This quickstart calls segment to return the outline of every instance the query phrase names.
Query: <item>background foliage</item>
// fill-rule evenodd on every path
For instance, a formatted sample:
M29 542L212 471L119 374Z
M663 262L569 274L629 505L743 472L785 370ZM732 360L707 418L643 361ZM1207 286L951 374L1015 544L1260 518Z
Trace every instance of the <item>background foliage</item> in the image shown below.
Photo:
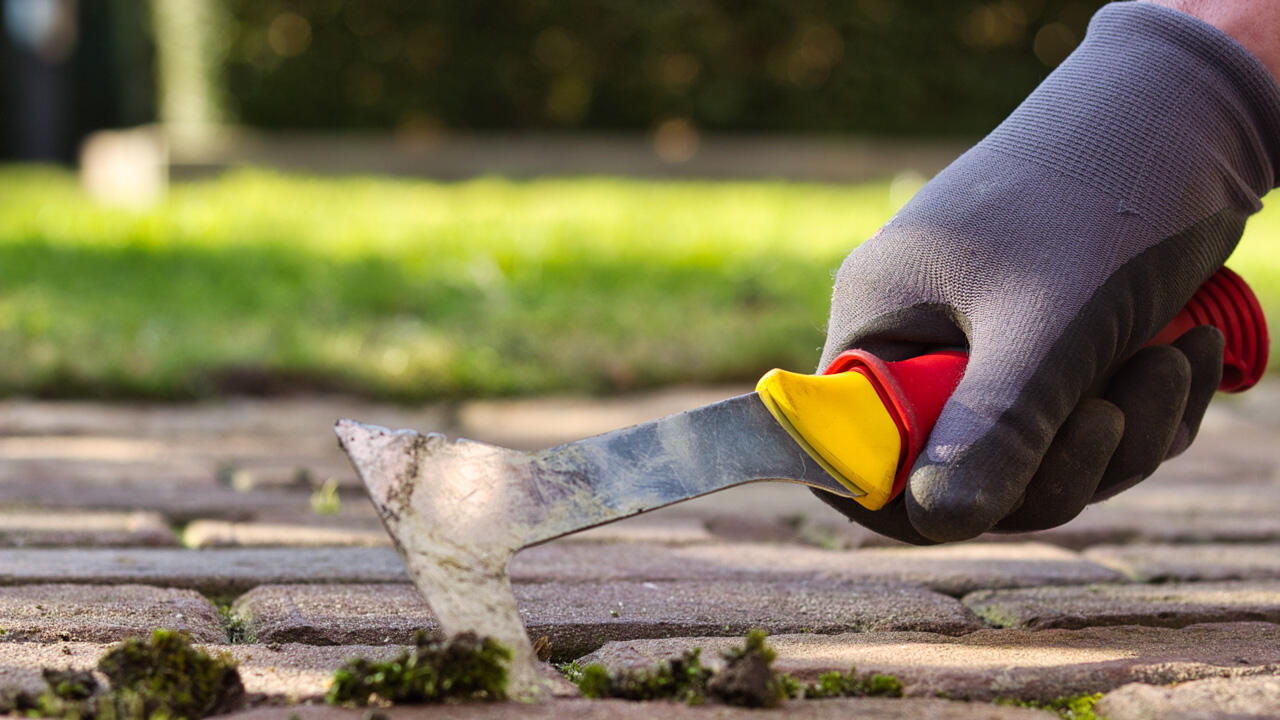
M1099 0L762 0L495 0L488 2L361 0L223 0L229 15L223 45L233 110L249 125L276 128L395 128L412 132L443 126L488 129L647 129L666 118L682 118L701 128L725 131L848 132L888 134L980 134L992 128L1078 43Z

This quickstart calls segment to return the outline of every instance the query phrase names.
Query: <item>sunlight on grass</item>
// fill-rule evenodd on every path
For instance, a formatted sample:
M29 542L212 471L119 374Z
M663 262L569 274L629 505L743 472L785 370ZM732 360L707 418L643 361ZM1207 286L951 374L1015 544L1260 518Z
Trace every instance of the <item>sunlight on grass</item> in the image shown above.
M831 274L845 253L891 214L887 184L850 187L772 183L660 183L604 178L517 182L491 178L452 184L373 179L331 180L242 171L210 182L177 186L165 204L143 213L96 207L80 194L72 175L47 169L11 168L0 172L0 348L9 360L0 371L0 391L11 392L187 397L266 383L355 390L406 399L556 390L606 391L678 381L750 379L772 365L811 369L822 339Z
M844 255L878 227L905 197L906 181L848 186L770 182L656 182L609 178L582 178L520 182L490 178L451 184L377 178L323 179L244 170L212 181L178 185L165 203L146 213L100 208L83 196L72 174L46 168L0 168L0 393L181 398L231 391L337 389L405 399L569 390L599 392L683 381L746 381L774 366L812 370L822 341L832 274ZM1267 307L1280 310L1280 208L1255 217L1232 264L1254 284Z

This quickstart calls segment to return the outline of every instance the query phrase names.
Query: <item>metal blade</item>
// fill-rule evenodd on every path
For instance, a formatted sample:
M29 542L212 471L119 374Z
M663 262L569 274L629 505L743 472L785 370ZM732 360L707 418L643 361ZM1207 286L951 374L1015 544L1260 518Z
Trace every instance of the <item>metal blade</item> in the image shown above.
M833 478L804 451L774 419L756 393L750 393L665 418L529 454L529 460L540 485L539 507L568 503L578 511L564 515L538 512L543 518L528 517L530 533L524 538L525 546L744 483L768 480L802 483L850 498L853 494ZM598 502L584 502L574 499L585 491Z
M538 680L532 649L516 608L507 573L508 562L519 549L560 536L726 488L764 480L794 481L850 497L850 492L828 475L775 421L756 394L752 393L647 423L545 450L521 452L467 440L449 441L442 435L395 431L341 419L335 429L406 564L410 576L434 612L443 631L452 634L468 630L495 638L513 649L510 683L516 694L537 695Z

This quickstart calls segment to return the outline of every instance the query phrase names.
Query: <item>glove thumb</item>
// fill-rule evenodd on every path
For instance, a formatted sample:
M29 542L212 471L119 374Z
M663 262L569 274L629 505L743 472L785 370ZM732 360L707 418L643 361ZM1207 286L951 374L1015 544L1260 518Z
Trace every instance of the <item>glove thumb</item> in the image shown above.
M1029 484L1058 431L1080 400L1093 363L1076 363L1050 368L1015 359L1029 356L1008 343L973 344L965 373L943 410L912 471L905 495L907 514L914 528L932 541L945 542L969 539L987 531L1019 506ZM1094 485L1102 477L1110 452L1098 460Z

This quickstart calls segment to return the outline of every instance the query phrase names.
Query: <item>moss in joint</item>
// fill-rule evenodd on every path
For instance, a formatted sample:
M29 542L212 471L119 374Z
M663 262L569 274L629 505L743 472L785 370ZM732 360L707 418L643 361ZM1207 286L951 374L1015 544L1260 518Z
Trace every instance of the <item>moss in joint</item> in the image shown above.
M712 672L701 663L700 648L694 648L677 657L659 663L656 667L621 671L612 674L603 666L594 664L578 669L576 683L584 696L590 698L615 698L633 700L667 699L684 701L690 704L700 704L706 701L707 693L706 683Z
M18 708L34 716L76 718L80 720L152 720L159 717L168 720L191 720L238 709L244 703L245 691L237 670L228 655L215 658L192 646L188 634L170 630L155 630L149 639L130 638L108 651L98 662L97 669L108 678L110 690L104 691L88 671L45 670L43 674L48 689L40 697L20 702Z
M331 705L354 705L443 702L448 699L479 701L495 701L505 699L511 650L489 638L481 638L473 633L461 633L446 641L432 641L424 631L415 634L414 647L385 662L373 662L363 658L353 658L337 670L326 698Z
M1073 696L1067 696L1048 701L1025 701L1014 699L997 699L995 704L1004 705L1010 705L1045 710L1055 712L1064 720L1105 720L1094 711L1095 704L1102 698L1103 693L1084 693Z
M234 612L229 604L217 604L217 610L222 620L223 628L230 644L251 644L256 642L256 637L245 618Z
M678 657L664 661L653 667L611 673L601 665L582 667L574 662L561 670L577 684L584 696L592 698L617 698L635 700L670 699L696 704L711 701L750 707L772 707L789 698L809 699L851 696L875 696L898 697L902 696L902 684L896 677L878 674L860 678L852 668L848 673L833 672L822 675L816 684L803 685L789 675L776 673L771 666L777 654L765 641L766 631L756 628L748 634L743 645L724 652L725 667L716 673L702 665L698 647Z

